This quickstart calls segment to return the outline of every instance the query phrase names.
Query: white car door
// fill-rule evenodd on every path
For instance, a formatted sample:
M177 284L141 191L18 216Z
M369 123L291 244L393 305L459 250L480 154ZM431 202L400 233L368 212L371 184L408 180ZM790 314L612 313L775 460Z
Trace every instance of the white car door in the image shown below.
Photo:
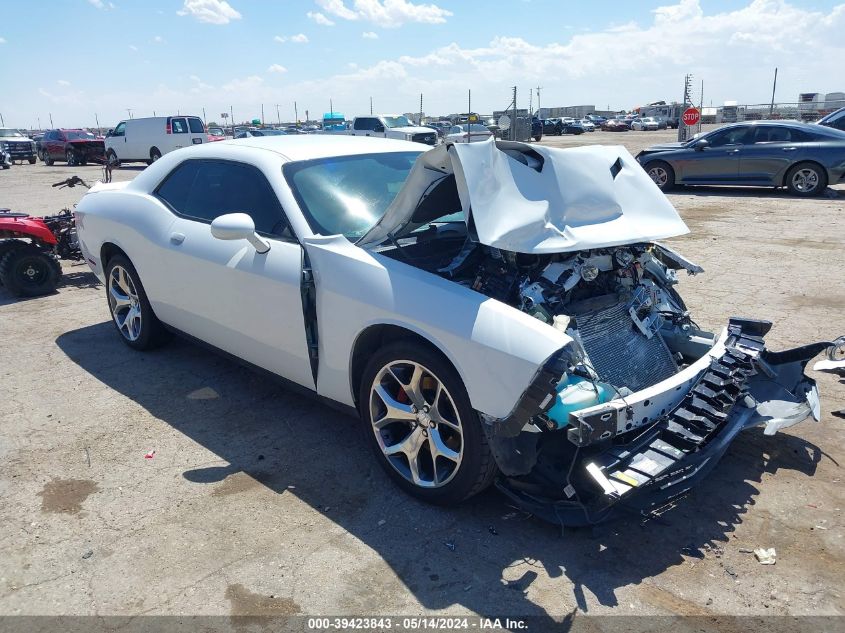
M299 384L314 389L314 383L306 341L301 293L302 249L292 234L278 199L261 171L252 165L222 160L190 160L184 162L157 188L155 195L174 213L175 219L162 250L164 261L158 268L167 275L167 280L156 280L155 310L162 321L198 339ZM210 223L217 216L235 212L248 213L253 219L257 231L272 244L270 250L262 255L246 240L224 241L211 236Z

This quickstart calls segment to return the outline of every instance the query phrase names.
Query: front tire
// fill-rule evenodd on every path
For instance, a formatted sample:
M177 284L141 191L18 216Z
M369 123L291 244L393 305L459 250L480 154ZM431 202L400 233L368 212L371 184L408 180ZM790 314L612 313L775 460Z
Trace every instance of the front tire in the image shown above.
M106 297L113 322L124 343L135 350L148 350L159 346L169 339L169 334L154 314L137 272L131 262L123 255L114 255L108 262L106 268Z
M472 407L461 379L449 362L438 353L416 342L405 340L387 345L374 354L364 370L359 391L359 410L366 441L389 476L406 492L429 503L452 505L471 497L489 486L498 471L477 413Z
M75 166L77 161L75 154L72 150L68 149L66 152L66 162L68 166Z
M155 147L153 147L150 151L150 159L149 163L150 165L160 159L162 155L159 149Z
M44 295L54 292L62 273L60 264L54 255L29 244L10 248L0 261L0 282L14 295L20 297L28 297Z
M106 155L106 159L109 166L114 169L120 167L120 162L114 150L110 149Z
M46 166L51 166L54 164L54 160L50 157L49 153L45 150L43 150L42 153L42 160Z
M672 189L675 185L675 174L673 168L667 163L663 161L654 161L647 165L646 170L649 176L662 192Z
M812 197L820 194L827 188L827 175L824 169L817 164L808 162L804 162L793 166L788 172L786 176L786 185L790 193L797 196L806 197Z
M32 165L36 163L36 158L34 157L32 157L28 159L29 164Z

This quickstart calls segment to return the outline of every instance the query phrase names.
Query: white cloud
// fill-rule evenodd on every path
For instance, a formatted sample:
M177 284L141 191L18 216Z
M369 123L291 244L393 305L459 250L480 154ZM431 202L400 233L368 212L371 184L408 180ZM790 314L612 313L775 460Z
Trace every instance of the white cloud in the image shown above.
M345 20L360 20L370 22L385 28L395 28L407 23L439 24L445 22L453 13L434 4L416 4L408 0L352 0L352 8L347 7L343 0L316 0L317 4L328 13Z
M309 41L308 37L304 33L300 33L295 35L289 36L280 36L278 35L274 37L274 41L281 43L291 42L294 43L308 43Z
M253 75L242 79L234 79L221 86L222 90L226 92L238 94L250 94L263 86L263 80L261 77Z
M66 80L61 79L57 81L57 84L61 86L70 86L70 82Z
M282 65L278 64L272 64L272 65L268 67L267 72L274 73L283 73L287 72L287 68Z
M320 12L312 12L310 11L306 13L307 17L315 22L320 25L327 26L334 26L335 23Z
M111 2L103 2L103 0L88 0L89 4L90 4L96 8L102 10L111 10L117 7Z
M139 50L137 46L133 45L129 45L128 47L131 51L136 52Z
M164 42L164 38L162 36L156 35L154 37L152 41L156 43L162 43Z
M0 37L0 44L4 44L8 42L7 41L4 37Z
M230 21L241 19L242 15L224 0L184 0L184 4L183 9L177 11L177 15L188 15L192 16L201 22L220 25L228 24Z
M362 33L362 37L365 39L370 39L374 40L379 38L377 37L379 37L377 33L371 31L367 31Z

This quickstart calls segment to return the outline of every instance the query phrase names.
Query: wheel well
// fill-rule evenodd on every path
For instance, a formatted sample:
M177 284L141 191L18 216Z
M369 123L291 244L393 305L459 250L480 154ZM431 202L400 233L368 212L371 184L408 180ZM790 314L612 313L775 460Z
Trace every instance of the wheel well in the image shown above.
M104 273L109 260L116 255L122 255L128 259L128 255L119 247L112 243L107 242L103 244L101 251L101 262Z
M153 151L156 151L161 157L161 152L156 146L152 146L149 152L150 157L152 157Z
M799 165L806 164L810 164L818 168L827 180L827 172L823 165L813 160L802 160L795 163L785 170L784 175L782 181L782 186L787 186L787 180L789 172L794 168Z
M448 363L454 367L452 363L440 349L430 341L417 333L400 326L384 324L370 326L358 336L353 347L350 365L350 385L356 408L358 404L358 398L363 372L370 357L378 349L397 340L407 340L422 345L440 356Z

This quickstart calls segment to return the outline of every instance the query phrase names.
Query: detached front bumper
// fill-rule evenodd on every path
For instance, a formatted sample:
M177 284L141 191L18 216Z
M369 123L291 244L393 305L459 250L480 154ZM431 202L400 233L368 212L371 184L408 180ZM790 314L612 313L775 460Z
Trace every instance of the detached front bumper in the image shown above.
M767 436L812 417L818 422L820 414L819 396L815 381L803 374L808 361L833 344L821 342L781 352L766 351L763 338L771 323L733 318L709 354L672 378L640 392L571 414L568 432L569 448L562 448L561 442L544 442L551 433L521 433L515 438L502 438L486 426L495 453L505 475L496 485L517 504L545 520L569 526L589 525L605 521L621 510L645 515L687 494L691 488L714 468L740 430L760 425ZM522 459L521 463L504 455L508 443L515 445ZM525 456L534 456L527 471Z

